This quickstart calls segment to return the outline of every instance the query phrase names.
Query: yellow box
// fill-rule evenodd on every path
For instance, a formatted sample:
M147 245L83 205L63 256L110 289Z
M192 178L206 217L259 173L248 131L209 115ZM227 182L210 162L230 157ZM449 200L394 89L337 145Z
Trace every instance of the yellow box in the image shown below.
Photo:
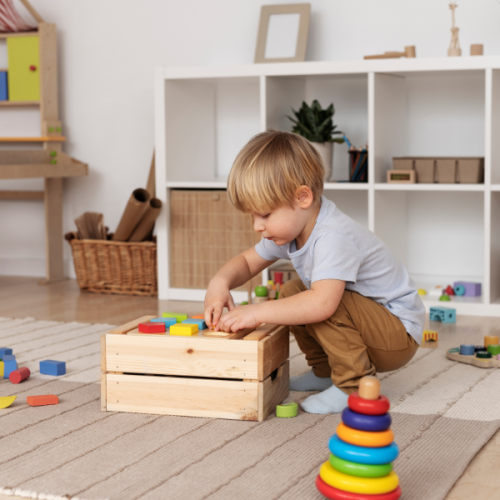
M9 101L40 101L39 55L39 40L37 36L27 36L25 37L11 37L7 39L8 57L8 75L9 97Z
M171 326L169 330L170 335L186 336L195 335L198 331L198 324L182 323L178 323Z

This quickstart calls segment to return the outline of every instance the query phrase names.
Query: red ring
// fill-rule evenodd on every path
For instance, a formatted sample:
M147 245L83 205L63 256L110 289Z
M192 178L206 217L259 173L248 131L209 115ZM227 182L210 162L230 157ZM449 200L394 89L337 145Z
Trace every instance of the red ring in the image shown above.
M321 494L330 500L398 500L401 495L401 489L399 485L395 490L384 494L369 495L344 491L333 487L324 482L320 476L318 475L316 479L316 486Z
M385 396L381 395L378 400L369 400L359 397L358 393L354 392L349 396L348 401L348 405L350 409L358 413L368 415L381 415L386 414L389 410L390 406L390 402Z

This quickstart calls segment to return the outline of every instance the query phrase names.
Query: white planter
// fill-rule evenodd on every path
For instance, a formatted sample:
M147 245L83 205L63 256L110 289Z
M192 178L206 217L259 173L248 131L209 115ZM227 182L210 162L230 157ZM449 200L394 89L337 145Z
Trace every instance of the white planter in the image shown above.
M325 176L324 178L325 182L329 182L332 174L333 166L333 148L334 142L328 142L324 143L310 142L316 149L320 155L322 159L325 169Z

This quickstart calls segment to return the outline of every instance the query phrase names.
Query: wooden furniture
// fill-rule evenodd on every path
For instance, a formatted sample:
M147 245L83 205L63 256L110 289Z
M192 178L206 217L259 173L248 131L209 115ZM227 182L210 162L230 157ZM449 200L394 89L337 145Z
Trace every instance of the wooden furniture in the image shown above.
M0 199L19 200L45 200L46 250L46 279L42 283L50 283L64 279L62 210L63 194L63 178L87 175L89 166L62 152L62 143L65 139L61 122L59 118L58 97L57 33L55 24L46 23L26 0L22 1L39 23L37 31L9 33L0 33L0 38L7 38L9 62L8 74L9 84L9 101L0 101L0 107L35 106L40 107L41 129L40 137L16 137L0 138L0 142L16 144L23 143L38 143L42 147L38 150L22 150L0 149L0 179L44 178L45 184L43 193L34 191L0 191Z
M377 55L364 56L364 59L382 59L399 58L403 57L410 58L416 58L416 46L406 46L404 51L402 52L390 51L383 54Z
M500 133L500 56L456 57L289 63L218 67L158 68L156 74L156 190L165 207L157 222L159 299L203 301L205 291L173 287L170 274L171 252L171 194L173 189L225 189L229 171L238 152L253 135L271 128L291 130L286 115L306 101L336 102L336 121L354 144L369 144L368 183L330 182L324 184L324 195L336 203L339 209L380 236L407 269L418 287L428 289L462 279L483 283L482 297L452 298L452 305L459 314L500 315L500 233L497 229L500 222L500 142L494 140ZM388 184L386 171L392 169L392 157L409 156L484 157L484 184ZM349 180L349 161L346 146L335 147L333 180ZM427 307L443 305L436 298L427 296L422 299ZM234 292L235 301L247 300L245 292ZM196 137L196 147L192 146L191 137Z
M155 316L144 316L101 335L101 411L116 411L206 417L259 421L263 420L289 395L289 326L262 325L257 330L212 336L217 333L205 330L188 337L165 334L146 334L137 332L139 323L150 321Z
M459 28L455 26L455 10L458 6L456 2L452 2L448 5L452 13L452 25L451 29L452 35L448 52L448 56L451 57L457 56L461 56L461 49L459 43L459 39L458 35L459 31Z

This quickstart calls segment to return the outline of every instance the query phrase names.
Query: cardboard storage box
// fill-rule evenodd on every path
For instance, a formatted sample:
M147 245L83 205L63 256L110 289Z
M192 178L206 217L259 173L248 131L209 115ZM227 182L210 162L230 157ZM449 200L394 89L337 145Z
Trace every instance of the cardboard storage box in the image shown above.
M436 181L439 183L456 183L457 177L456 179L457 167L456 169L457 159L455 158L436 158Z
M457 182L461 183L470 183L475 184L484 182L484 158L479 157L477 158L459 158L458 161Z
M175 336L167 334L144 334L137 331L139 323L148 321L155 316L145 316L101 335L101 410L106 411L131 412L260 421L264 420L289 394L289 326L263 325L254 331L239 332L234 334L204 330L192 336Z

